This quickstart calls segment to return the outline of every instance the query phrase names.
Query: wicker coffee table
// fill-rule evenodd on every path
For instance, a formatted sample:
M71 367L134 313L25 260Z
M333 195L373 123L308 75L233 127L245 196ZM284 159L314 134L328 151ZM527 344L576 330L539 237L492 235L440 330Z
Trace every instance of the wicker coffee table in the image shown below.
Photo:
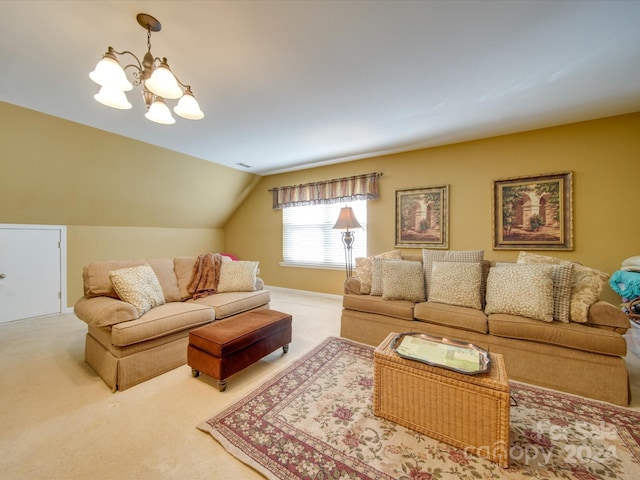
M468 375L440 367L428 365L417 361L402 358L389 347L397 334L392 332L374 351L374 386L373 409L374 414L478 456L488 459L504 467L508 467L510 402L509 385L503 358L501 354L490 354L492 366L488 372L475 375Z

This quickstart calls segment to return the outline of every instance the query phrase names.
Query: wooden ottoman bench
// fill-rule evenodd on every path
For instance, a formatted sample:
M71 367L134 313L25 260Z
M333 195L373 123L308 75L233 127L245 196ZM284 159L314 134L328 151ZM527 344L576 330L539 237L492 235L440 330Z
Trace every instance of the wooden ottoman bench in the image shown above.
M197 377L201 372L218 380L218 391L225 391L227 378L258 361L263 357L281 347L284 353L288 353L288 347L292 337L292 315L269 309L259 309L250 311L200 327L190 331L187 355L187 363L192 369L192 376Z

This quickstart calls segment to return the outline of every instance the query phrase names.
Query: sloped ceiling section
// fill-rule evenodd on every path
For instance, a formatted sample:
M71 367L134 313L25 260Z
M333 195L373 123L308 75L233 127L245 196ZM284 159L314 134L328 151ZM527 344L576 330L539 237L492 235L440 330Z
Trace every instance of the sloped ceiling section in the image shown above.
M640 110L640 2L634 1L390 1L161 1L6 1L0 2L0 28L6 41L0 42L0 100L152 144L246 172L262 175L340 162L380 154L444 144L632 112ZM146 32L136 23L136 13L153 14L162 24L162 30L151 36L152 54L166 58L182 82L189 83L206 116L198 122L178 118L174 126L157 125L147 121L139 87L128 93L133 110L123 111L106 108L92 99L98 88L87 76L108 47L132 51L141 58L146 50Z

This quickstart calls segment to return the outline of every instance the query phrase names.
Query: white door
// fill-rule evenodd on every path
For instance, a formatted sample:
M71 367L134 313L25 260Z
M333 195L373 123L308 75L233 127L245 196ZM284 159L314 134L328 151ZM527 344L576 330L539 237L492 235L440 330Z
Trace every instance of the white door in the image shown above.
M62 312L63 253L62 248L65 234L64 227L0 225L0 323L15 320L58 313Z

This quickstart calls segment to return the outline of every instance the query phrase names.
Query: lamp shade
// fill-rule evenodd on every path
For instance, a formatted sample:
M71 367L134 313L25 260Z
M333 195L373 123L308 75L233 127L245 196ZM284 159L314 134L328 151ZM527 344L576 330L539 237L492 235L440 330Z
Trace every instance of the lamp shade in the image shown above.
M174 112L185 119L198 120L204 118L204 113L201 111L198 103L189 89L186 90L184 94L180 99L178 103L174 108Z
M190 120L199 120L204 117L204 113L200 110L200 106L189 89L187 90L179 101L177 105L172 110L183 118Z
M98 63L93 71L89 75L94 82L102 86L106 86L124 91L128 91L132 90L133 86L127 79L124 71L116 59L108 51Z
M124 91L114 88L105 85L101 87L98 93L94 95L94 99L104 105L118 109L131 109L132 107L125 94Z
M163 59L163 61L158 67L154 69L149 79L145 81L145 87L156 95L164 98L175 99L179 98L183 95L183 91L178 84L176 79L166 63L166 59Z
M154 122L162 124L174 124L175 120L171 114L169 109L162 98L157 97L153 103L150 107L148 111L145 115L146 118Z
M362 228L362 227L356 218L351 207L342 207L339 216L333 228L334 229L343 230L347 230L357 228Z

